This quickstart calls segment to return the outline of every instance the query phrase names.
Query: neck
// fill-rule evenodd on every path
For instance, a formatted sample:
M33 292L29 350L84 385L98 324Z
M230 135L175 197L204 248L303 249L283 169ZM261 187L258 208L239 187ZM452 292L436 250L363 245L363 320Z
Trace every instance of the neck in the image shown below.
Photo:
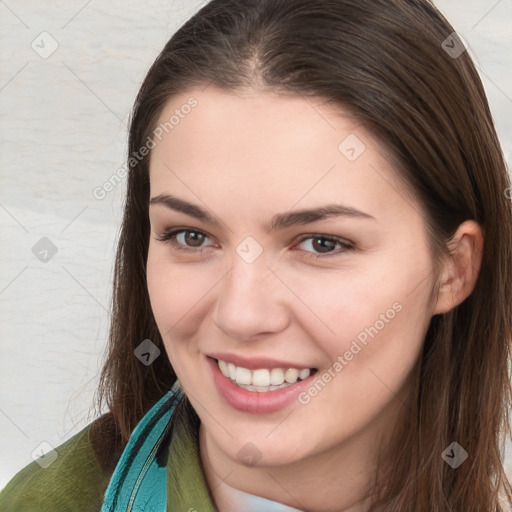
M377 451L376 443L377 437L373 423L367 432L360 432L342 444L331 449L326 453L319 453L293 463L279 466L254 466L248 467L228 457L208 434L202 423L200 427L199 436L200 459L211 495L219 512L251 512L262 508L250 507L241 508L241 503L246 503L252 500L245 493L265 498L284 505L283 512L307 511L312 512L368 512L370 505L368 494L373 467L373 456Z
M221 481L213 492L213 496L216 507L219 512L259 512L263 510L275 512L305 512L305 508L294 508L299 505L292 506L279 502L271 501L256 495L246 493L230 485L225 481ZM348 508L343 508L343 512L367 512L369 509L369 503L366 499ZM308 508L307 510L314 510Z

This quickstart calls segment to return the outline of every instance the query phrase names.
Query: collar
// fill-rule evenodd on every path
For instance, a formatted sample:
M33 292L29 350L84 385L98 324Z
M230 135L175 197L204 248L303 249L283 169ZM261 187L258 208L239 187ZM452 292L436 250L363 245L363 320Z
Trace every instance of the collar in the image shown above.
M185 410L176 410L174 426L169 448L169 455L167 463L167 510L174 512L218 512L211 498L200 462L198 436L199 428Z

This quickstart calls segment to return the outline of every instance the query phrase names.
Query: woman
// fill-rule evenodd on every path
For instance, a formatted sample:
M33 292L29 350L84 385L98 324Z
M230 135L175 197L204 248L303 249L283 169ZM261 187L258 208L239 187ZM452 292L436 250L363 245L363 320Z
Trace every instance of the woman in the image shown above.
M427 0L318 0L212 0L171 38L149 71L136 100L130 127L128 192L117 256L108 358L102 372L98 405L107 404L110 411L57 449L60 458L44 471L32 464L17 474L0 496L1 510L295 511L340 512L506 511L512 503L512 493L501 463L502 433L509 435L511 321L512 223L508 176L483 87L461 39Z

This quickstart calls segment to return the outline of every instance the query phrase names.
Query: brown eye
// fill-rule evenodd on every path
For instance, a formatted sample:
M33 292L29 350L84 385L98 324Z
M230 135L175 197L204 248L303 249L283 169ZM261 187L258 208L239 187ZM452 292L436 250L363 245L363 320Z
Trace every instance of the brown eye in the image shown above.
M336 242L332 240L318 237L313 239L312 248L321 253L328 252L334 250L336 246Z
M182 229L171 229L156 237L157 240L167 243L172 247L178 250L192 252L201 252L203 248L209 247L208 245L204 245L205 240L210 238L203 232L190 229Z
M350 242L344 240L337 237L322 235L304 235L300 241L299 246L302 245L302 249L307 253L307 257L319 258L323 256L335 256L350 250L354 250L354 245Z
M205 237L202 233L191 231L185 231L184 240L185 244L194 247L200 247L203 242L205 238Z

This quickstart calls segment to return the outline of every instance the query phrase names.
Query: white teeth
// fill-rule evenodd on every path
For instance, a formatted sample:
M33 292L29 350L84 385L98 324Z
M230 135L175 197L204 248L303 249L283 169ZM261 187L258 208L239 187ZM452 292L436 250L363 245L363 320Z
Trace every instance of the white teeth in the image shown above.
M236 385L242 388L250 391L263 392L273 391L279 389L290 386L292 384L287 383L277 386L265 386L263 387L251 385L244 385L236 383Z
M299 377L302 381L303 380L308 377L309 377L310 373L310 369L301 369L299 373Z
M252 372L252 385L259 386L269 386L270 384L270 373L268 369L257 369ZM238 378L237 381L238 383Z
M235 380L236 376L236 367L234 364L230 363L228 363L228 375L231 379Z
M270 372L270 384L273 385L279 385L283 384L284 380L284 373L282 369L280 368L273 368Z
M221 371L225 376L229 377L228 366L226 362L221 360L219 360L218 363L218 365Z
M234 381L241 387L248 390L261 392L270 391L286 387L297 382L298 379L303 380L307 378L311 374L311 370L307 368L303 369L289 368L285 370L281 368L250 370L246 368L236 366L232 363L228 363L218 359L218 366L224 376L229 378Z
M252 377L251 372L250 370L242 367L236 367L236 375L235 379L238 383L247 385L251 385L252 381Z
M284 375L285 382L292 383L296 382L299 374L299 370L292 368L288 368Z

